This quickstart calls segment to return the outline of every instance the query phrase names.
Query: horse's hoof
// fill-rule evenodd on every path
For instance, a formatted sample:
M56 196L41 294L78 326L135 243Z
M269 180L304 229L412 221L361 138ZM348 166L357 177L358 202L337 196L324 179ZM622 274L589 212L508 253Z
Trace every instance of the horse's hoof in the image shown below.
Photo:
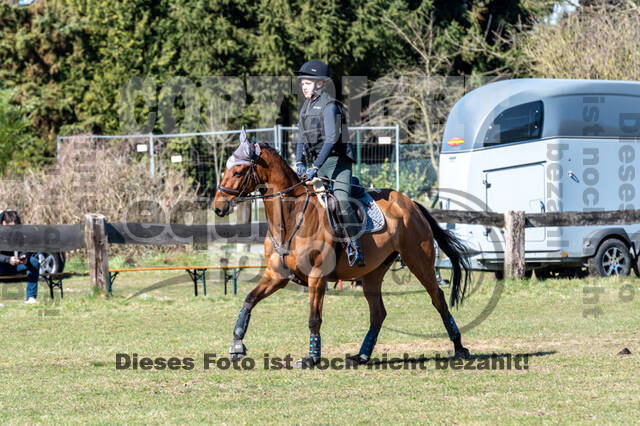
M231 362L238 361L239 361L244 358L245 354L237 353L230 353L230 357L229 358Z
M312 368L319 363L320 359L319 357L306 356L295 363L294 368L299 369L307 369Z
M358 354L356 355L350 356L345 359L345 366L350 366L363 365L368 363L369 359L370 358L364 355Z
M470 358L470 354L469 350L463 347L463 348L455 350L455 354L454 356L455 358L468 359Z
M245 356L247 352L246 347L241 340L233 340L231 346L229 350L230 360L235 361L241 360Z

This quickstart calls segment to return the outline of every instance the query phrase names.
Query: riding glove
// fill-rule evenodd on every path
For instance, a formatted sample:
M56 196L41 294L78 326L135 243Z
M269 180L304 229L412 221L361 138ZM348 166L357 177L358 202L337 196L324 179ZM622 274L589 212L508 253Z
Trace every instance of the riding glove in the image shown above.
M301 178L305 175L306 169L303 163L300 162L296 164L297 168L297 175Z
M306 175L307 180L311 180L312 179L316 176L317 172L317 167L314 166L307 170Z

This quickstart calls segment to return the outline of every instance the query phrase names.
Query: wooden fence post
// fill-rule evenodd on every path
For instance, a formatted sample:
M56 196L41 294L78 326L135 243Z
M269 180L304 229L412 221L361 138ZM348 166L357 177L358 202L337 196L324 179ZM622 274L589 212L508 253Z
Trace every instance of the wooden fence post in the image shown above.
M513 211L509 210L504 214L505 230L504 270L504 277L520 279L524 277L525 269L525 213L522 211Z
M108 296L108 275L109 277L108 265L107 238L105 232L105 216L98 214L85 214L85 240L90 277L91 284L93 288L98 288L103 296Z

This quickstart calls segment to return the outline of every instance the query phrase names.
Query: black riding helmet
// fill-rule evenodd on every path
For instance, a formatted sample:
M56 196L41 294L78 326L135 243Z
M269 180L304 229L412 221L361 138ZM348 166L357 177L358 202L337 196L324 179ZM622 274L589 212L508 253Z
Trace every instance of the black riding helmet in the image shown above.
M312 61L305 62L295 74L297 75L298 79L302 79L302 78L314 80L328 80L330 77L330 71L328 65L322 61L318 60L310 60Z

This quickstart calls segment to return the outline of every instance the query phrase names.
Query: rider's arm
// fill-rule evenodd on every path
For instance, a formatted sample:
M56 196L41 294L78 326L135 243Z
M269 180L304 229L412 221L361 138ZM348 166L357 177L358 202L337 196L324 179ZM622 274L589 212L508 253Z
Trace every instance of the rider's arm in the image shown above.
M314 167L320 168L326 160L330 154L334 145L339 137L338 129L337 129L339 118L339 111L336 105L332 103L325 106L323 113L324 129L324 142L321 150L314 164Z
M6 255L2 254L0 254L0 263L10 263L10 260L11 256Z
M296 150L296 164L301 163L299 164L303 164L302 158L303 156L303 144L302 140L299 140L302 138L300 138L297 143Z
M303 163L303 150L304 146L303 145L304 141L303 132L302 120L303 114L301 109L299 113L298 128L298 139L296 147L296 163Z
M301 130L299 136L298 141L296 147L296 163L302 163L303 161L303 138Z

